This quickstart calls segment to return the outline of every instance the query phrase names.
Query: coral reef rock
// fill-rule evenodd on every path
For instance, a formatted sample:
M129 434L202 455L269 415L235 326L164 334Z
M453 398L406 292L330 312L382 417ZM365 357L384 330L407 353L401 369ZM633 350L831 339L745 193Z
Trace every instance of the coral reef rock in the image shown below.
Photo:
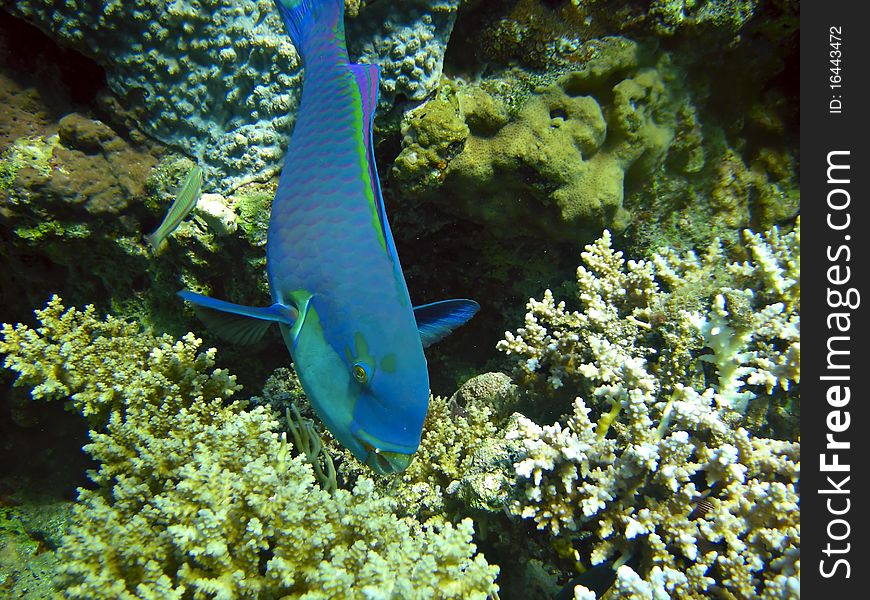
M379 2L363 7L358 17L348 22L348 52L353 57L359 57L360 62L377 64L381 70L381 108L388 108L399 98L416 103L423 101L437 86L440 80L446 47L452 30L460 0L405 0L401 2Z
M105 69L109 86L135 117L142 131L200 161L206 169L211 191L226 193L247 182L266 179L278 171L295 115L301 83L301 62L291 43L272 0L237 2L229 0L137 0L133 6L118 0L102 3L71 1L58 4L47 0L27 0L11 4L12 13L33 23L55 39L93 57ZM400 95L411 100L422 100L438 80L458 1L442 0L433 2L383 3L361 9L353 28L362 62L379 63L384 71L382 86L387 104Z

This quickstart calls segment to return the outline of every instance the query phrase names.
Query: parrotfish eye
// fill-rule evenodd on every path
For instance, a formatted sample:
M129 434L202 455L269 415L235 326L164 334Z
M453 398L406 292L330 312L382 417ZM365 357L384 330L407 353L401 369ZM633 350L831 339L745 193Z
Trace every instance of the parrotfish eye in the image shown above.
M354 364L352 369L354 377L359 383L364 384L368 382L370 378L370 370L363 362L358 362Z

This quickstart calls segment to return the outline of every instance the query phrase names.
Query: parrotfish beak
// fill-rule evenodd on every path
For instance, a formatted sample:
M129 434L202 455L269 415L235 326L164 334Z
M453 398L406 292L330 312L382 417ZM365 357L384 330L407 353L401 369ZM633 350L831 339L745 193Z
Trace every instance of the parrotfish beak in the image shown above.
M372 447L366 444L368 451L365 464L375 472L379 474L386 475L400 473L407 469L415 455L380 450Z
M390 444L378 439L360 428L356 428L352 435L365 454L353 452L362 462L375 472L382 475L387 475L400 473L406 470L413 460L418 444L404 448L397 444ZM388 448L393 447L388 450L384 446Z

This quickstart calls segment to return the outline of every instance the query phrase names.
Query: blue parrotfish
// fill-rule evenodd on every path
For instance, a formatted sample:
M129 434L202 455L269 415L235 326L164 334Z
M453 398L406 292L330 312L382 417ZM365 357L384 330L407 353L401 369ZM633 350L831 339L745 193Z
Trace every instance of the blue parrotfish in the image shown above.
M379 87L379 68L375 65L350 63L345 44L343 0L274 0L304 67L301 101L271 211L266 249L268 277L273 304L263 308L247 307L184 291L178 293L193 304L203 321L226 339L250 343L260 339L270 324L277 322L303 387L318 416L338 441L375 472L386 474L406 470L419 445L429 400L429 375L423 349L470 319L480 308L473 300L454 299L413 307L387 219L375 163L372 132Z
M152 247L152 252L156 253L162 243L180 224L196 205L200 197L203 178L203 169L195 165L188 173L178 192L174 201L158 228L151 234L144 236L145 240Z

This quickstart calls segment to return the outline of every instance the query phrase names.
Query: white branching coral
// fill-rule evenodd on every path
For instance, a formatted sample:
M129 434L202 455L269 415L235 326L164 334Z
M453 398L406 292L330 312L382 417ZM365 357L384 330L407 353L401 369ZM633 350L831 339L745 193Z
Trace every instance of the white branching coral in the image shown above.
M571 312L548 291L542 301L531 300L524 326L499 344L500 349L518 357L514 378L533 399L552 399L557 394L574 394L573 409L565 421L544 427L520 417L507 437L522 444L514 467L521 490L509 507L514 514L535 520L539 528L563 537L578 529L591 564L632 557L632 565L622 565L606 598L704 597L713 588L733 597L787 598L799 579L799 444L759 437L740 425L742 403L757 395L788 392L795 400L799 375L799 222L794 232L782 236L776 229L762 235L747 233L737 262L727 262L725 249L716 243L701 257L660 251L648 262L627 262L612 248L609 234L587 247L577 276L579 309Z
M539 527L560 535L566 529L593 533L589 561L595 564L622 556L637 556L640 562L639 572L645 575L644 587L664 597L702 597L714 584L737 597L774 598L782 585L795 585L799 572L799 514L797 486L800 468L798 443L752 437L745 429L731 429L719 416L712 389L703 394L682 386L673 393L656 427L645 428L642 437L632 421L648 422L649 416L637 411L625 411L625 435L601 438L581 397L575 401L575 412L563 428L559 423L541 428L525 418L508 437L523 440L520 458L514 466L524 494L509 507L514 514L534 519ZM634 598L629 587L617 585L608 598Z
M497 347L504 352L521 357L515 375L522 387L539 392L566 387L581 389L591 397L610 401L605 410L627 398L633 389L636 396L650 399L657 386L655 379L649 376L644 369L645 359L656 351L640 342L650 331L650 315L661 293L654 279L652 265L648 262L624 261L621 252L612 250L610 233L605 231L601 239L587 246L582 256L586 266L580 266L577 271L578 298L584 307L583 311L568 311L565 302L556 303L551 291L545 291L543 301L530 299L524 325L516 334L508 332Z
M667 249L657 252L651 259L656 269L656 276L677 296L688 290L698 293L699 289L707 289L710 296L709 308L705 310L679 310L678 319L688 324L699 333L712 353L701 358L716 367L715 388L724 404L740 412L745 410L747 401L755 397L760 387L769 395L777 387L787 391L800 381L800 219L791 232L782 235L776 226L764 234L744 231L744 246L735 250L740 260L728 263L718 239L701 259L691 252L681 257Z

